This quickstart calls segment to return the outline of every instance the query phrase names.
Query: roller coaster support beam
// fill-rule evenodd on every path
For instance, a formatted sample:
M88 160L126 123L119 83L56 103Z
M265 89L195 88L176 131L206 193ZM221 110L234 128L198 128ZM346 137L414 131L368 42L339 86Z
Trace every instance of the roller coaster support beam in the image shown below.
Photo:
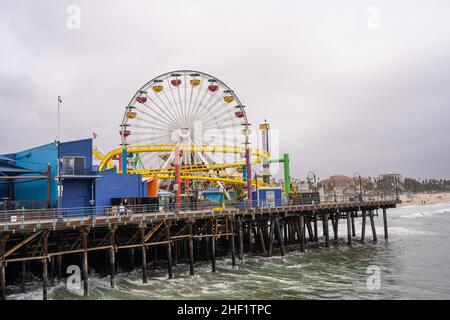
M283 158L279 159L273 159L269 160L269 163L283 163L284 167L284 169L285 193L289 194L291 191L290 180L290 165L289 154L285 153L284 155L283 153Z
M175 149L174 163L175 169L175 183L176 199L176 203L177 209L181 209L181 181L180 177L181 173L181 160L182 148L181 151L178 145Z
M246 183L247 189L248 199L250 204L252 204L252 191L251 166L251 161L250 156L251 158L250 148L246 148L245 156L246 158L246 179L247 185Z
M123 174L127 174L127 150L126 146L123 146L122 149L122 172Z

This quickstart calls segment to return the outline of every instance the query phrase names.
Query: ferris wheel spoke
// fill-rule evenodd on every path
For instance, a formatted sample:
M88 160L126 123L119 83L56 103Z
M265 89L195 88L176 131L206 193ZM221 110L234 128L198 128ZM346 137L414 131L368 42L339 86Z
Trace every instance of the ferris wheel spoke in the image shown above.
M233 112L233 110L225 107L227 107L226 103L223 103L221 104L213 110L211 110L211 114L205 113L201 119L200 121L208 122L210 119L222 117L220 116L225 115L229 116L228 117L228 118L232 118L231 115ZM214 114L217 110L218 114ZM223 109L222 110L222 111L219 110Z
M172 104L165 91L163 91L164 96L165 96L168 103L170 107L170 108L174 110L174 115L175 113L174 118L175 116L178 120L178 122L181 126L182 122L182 119L179 113L177 112L177 108L172 106Z
M171 118L171 116L157 103L152 99L150 97L146 92L145 96L165 115L164 119L165 118L169 123L172 122L176 122L176 119ZM161 114L157 113L162 118L164 117ZM147 104L144 105L148 106ZM152 110L151 107L150 110ZM155 111L154 109L153 111Z
M205 80L205 79L202 74L201 80L200 87L198 88L196 96L194 102L193 106L197 106L198 99L200 95L200 94L202 91ZM205 97L207 92L207 90L204 95ZM190 118L190 114L189 113L188 118Z
M141 120L140 121L139 123L143 122L144 123L152 125L150 126L132 123L131 123L127 126L133 127L139 129L157 130L158 131L170 132L170 128L166 127L161 127L157 125L153 122L146 119L145 119L138 117L137 120Z
M211 96L211 101L213 101L213 103L211 104L205 104L205 105L200 112L196 114L196 118L199 119L201 120L199 121L203 121L203 119L204 115L209 113L212 114L216 111L217 107L217 104L221 101L222 97L221 95L218 96L215 94ZM213 97L217 97L216 98L214 101Z
M202 99L201 97L200 102L195 104L195 108L192 108L188 114L188 118L190 122L195 121L194 115L196 114L198 110L203 104L208 92L207 88L206 88L203 90L203 85L205 81L204 77L202 77L199 90L198 93L199 96L201 91L202 92L203 92Z
M181 106L181 105L179 106L174 94L173 89L170 82L169 77L168 75L166 78L166 80L169 84L168 83L170 90L171 94L176 107L176 109L180 116L181 121L183 122L185 121ZM175 80L179 80L177 75L175 78ZM178 90L179 88L179 84L176 86ZM179 102L180 100L180 104L181 103L181 99L180 98ZM178 92L179 94L179 89Z
M156 95L159 100L166 109L170 114L170 118L171 116L175 122L177 122L178 125L181 126L181 124L175 115L172 113L171 108L168 107L161 98L162 97L158 94Z
M153 116L147 112L141 109L142 108L135 107L138 111L153 119L158 120L170 126L173 121L169 118L161 114L156 110L152 109L148 104L144 103L143 105L151 112L159 116L159 119L157 119ZM157 107L160 109L161 109L159 106Z

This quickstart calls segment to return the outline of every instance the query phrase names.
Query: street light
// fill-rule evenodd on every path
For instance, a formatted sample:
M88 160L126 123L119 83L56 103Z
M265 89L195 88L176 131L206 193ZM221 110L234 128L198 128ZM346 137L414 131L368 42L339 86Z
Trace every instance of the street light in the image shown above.
M362 181L361 176L360 174L356 172L357 173L354 173L353 177L354 179L356 175L357 176L359 177L359 200L362 201Z
M60 147L61 141L60 120L60 106L62 102L62 97L58 95L58 122L57 153L57 160L58 182L58 209L59 217L61 217L62 199L63 186L62 185L62 173L61 152Z

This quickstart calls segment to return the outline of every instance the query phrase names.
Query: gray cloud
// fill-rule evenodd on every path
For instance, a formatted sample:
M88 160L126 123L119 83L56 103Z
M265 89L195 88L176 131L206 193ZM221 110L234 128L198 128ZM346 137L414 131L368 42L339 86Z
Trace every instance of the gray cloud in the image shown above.
M119 145L118 129L125 105L140 86L157 75L173 69L197 69L217 76L232 87L246 106L252 123L257 124L265 118L276 128L280 129L280 151L291 153L292 175L304 177L309 170L314 170L321 178L339 172L349 174L357 171L365 175L374 175L383 171L398 171L410 176L450 178L450 171L447 164L450 154L450 129L446 122L450 114L450 42L449 1L373 1L331 1L157 1L2 1L0 13L0 104L2 119L0 129L0 153L10 152L53 140L56 135L56 96L63 95L63 139L76 139L91 136L93 130L98 134L98 145L105 150ZM81 30L68 30L66 26L67 8L71 3L81 7ZM381 11L381 28L375 31L367 28L367 7L377 5Z

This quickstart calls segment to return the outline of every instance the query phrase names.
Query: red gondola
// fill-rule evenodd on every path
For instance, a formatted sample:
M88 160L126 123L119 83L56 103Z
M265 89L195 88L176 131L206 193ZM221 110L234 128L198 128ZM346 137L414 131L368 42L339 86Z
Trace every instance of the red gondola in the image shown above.
M137 96L136 101L143 104L144 103L147 101L147 98L143 96L139 97L138 98Z
M119 133L121 136L128 137L131 133L131 131L127 130L122 130L124 131L119 131Z
M235 114L237 118L243 118L244 116L244 112L242 111L236 111Z
M181 80L179 79L173 79L170 81L172 85L177 87L178 86L181 84Z
M217 85L212 84L208 86L209 91L214 92L218 90L219 86Z

